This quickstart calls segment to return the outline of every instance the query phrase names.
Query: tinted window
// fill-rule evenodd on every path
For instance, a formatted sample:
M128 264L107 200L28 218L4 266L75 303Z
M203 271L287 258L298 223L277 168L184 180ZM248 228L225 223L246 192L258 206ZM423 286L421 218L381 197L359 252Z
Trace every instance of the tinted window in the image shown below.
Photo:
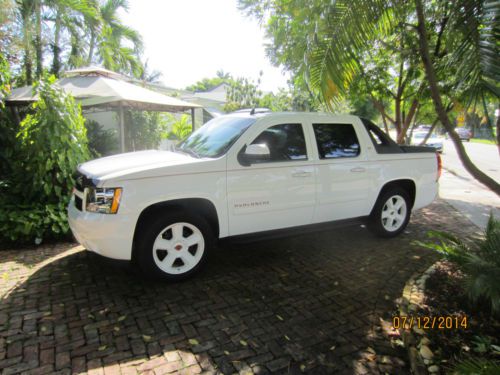
M360 145L352 125L348 124L313 124L314 131L320 158L323 159L349 157L355 157L359 155L360 151Z
M275 162L279 161L300 160L307 160L307 156L305 140L303 130L301 124L283 124L270 127L261 133L251 144L266 144L270 151L270 161Z

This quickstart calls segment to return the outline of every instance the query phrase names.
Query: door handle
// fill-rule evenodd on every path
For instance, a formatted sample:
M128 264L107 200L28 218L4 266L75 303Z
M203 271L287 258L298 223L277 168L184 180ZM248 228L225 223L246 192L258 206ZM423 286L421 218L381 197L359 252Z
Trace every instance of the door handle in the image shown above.
M356 173L361 173L366 171L366 169L362 167L357 167L353 168L349 171Z
M292 173L292 176L295 177L307 177L311 175L311 172L300 170Z

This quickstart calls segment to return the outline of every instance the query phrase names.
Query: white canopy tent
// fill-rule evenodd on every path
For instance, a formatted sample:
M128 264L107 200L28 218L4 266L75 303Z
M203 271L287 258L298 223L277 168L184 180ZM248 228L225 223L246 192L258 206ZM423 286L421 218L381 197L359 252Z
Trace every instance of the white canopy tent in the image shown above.
M174 98L115 78L119 77L118 73L87 68L82 70L69 72L68 77L58 80L56 84L77 99L83 108L102 107L116 109L119 114L120 136L120 151L125 152L124 119L123 108L130 108L145 111L180 112L190 110L194 129L194 109L202 106ZM11 94L5 101L7 105L12 106L27 104L36 100L36 96L33 96L31 86L26 86L17 89L13 89ZM113 74L104 74L108 72Z

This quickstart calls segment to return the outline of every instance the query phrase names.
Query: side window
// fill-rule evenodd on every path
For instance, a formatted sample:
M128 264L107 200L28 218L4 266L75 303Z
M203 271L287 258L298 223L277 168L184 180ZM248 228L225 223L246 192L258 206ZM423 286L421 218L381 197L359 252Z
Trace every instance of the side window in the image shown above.
M360 145L355 132L354 127L350 124L313 124L313 127L317 144L319 155L321 159L355 157L360 154Z
M307 160L307 154L305 140L303 130L301 124L283 124L273 126L263 131L251 144L266 144L270 151L270 158L269 162L274 162L296 160Z

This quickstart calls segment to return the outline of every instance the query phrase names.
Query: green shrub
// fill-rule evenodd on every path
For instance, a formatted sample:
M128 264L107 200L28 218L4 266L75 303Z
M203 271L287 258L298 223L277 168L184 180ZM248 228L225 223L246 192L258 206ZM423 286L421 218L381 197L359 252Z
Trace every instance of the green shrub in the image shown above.
M92 157L94 158L111 155L118 152L118 138L114 130L104 130L102 125L100 125L97 121L85 119L85 126L87 131L88 145L89 150Z
M130 125L127 127L128 135L126 138L126 144L127 150L131 150L136 151L140 150L157 149L165 132L167 124L164 115L158 112L138 111L127 111L127 123Z
M57 204L44 204L40 203L26 204L8 204L0 208L0 230L4 240L12 242L17 242L21 244L34 241L37 244L41 243L43 239L51 239L63 237L70 232L66 214L67 200L64 200Z
M174 115L168 114L168 117L171 124L171 131L167 133L167 138L171 140L175 140L182 141L188 137L192 132L192 125L190 121L190 117L183 114L178 120Z
M81 114L81 110L72 97L53 85L54 77L40 81L35 87L40 99L32 105L32 114L28 114L21 123L16 138L15 159L10 161L12 168L7 184L1 187L0 204L0 240L23 242L40 241L45 238L61 237L67 234L69 229L66 220L66 209L74 183L73 175L78 164L89 158L84 120Z
M481 300L486 301L491 307L492 313L500 316L500 221L490 215L485 234L483 239L478 241L473 248L468 245L452 234L433 231L429 232L429 236L439 240L439 243L418 243L424 246L440 253L448 260L456 264L465 276L465 287L472 302L476 303Z

